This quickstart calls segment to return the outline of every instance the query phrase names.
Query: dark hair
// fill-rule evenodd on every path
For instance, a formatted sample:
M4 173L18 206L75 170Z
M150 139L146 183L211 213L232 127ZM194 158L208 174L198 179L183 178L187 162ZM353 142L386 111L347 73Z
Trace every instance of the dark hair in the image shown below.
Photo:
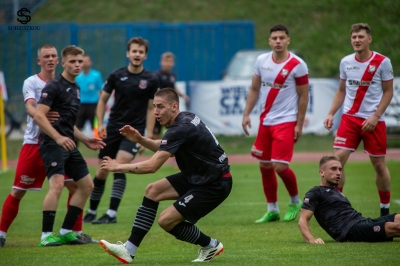
M270 35L272 32L279 31L284 31L289 37L289 31L287 27L285 25L281 24L276 24L278 25L274 25L270 30Z
M355 33L353 32L358 32L362 30L365 30L368 35L371 35L371 30L368 24L364 23L356 23L351 26L351 29L350 34Z
M127 51L131 50L130 49L130 46L133 44L138 44L139 46L143 46L145 47L145 51L147 55L148 49L148 41L144 39L141 37L135 37L133 38L132 38L128 41L127 46Z
M329 161L334 160L340 162L341 162L339 157L332 155L327 155L323 156L320 160L319 165L319 169L323 169L322 168L325 164L326 163Z
M75 55L73 56L80 55L84 56L84 50L79 47L78 47L74 45L71 45L64 48L61 53L63 59L69 55Z
M175 89L169 88L163 88L165 89L158 90L155 94L154 96L161 97L165 98L168 103L172 105L175 101L179 106L179 97Z

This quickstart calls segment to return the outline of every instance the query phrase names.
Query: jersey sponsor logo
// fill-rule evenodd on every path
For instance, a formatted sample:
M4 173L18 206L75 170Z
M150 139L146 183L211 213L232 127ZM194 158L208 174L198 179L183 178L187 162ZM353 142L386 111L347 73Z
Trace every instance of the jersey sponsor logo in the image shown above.
M33 183L35 179L36 178L32 178L26 175L21 175L20 180L21 178L20 182L23 184L29 185L33 184Z
M193 120L192 119L191 123L196 126L200 123L200 118L197 116L195 116Z
M41 97L44 98L46 98L48 94L46 93L42 93Z
M147 80L140 80L139 84L139 88L142 89L148 88L147 87Z
M347 66L345 69L346 72L355 71L359 70L361 68L357 66Z
M341 136L336 136L334 142L334 144L345 144L347 139L348 138L339 137Z
M380 226L376 225L378 226L374 226L373 228L374 232L380 232L381 229Z
M184 198L184 201L186 204L189 203L190 200L193 199L193 195L192 194L187 196Z
M373 84L377 83L373 81L368 81L360 80L362 81L354 80L349 80L347 81L349 86L353 86L351 85L358 86L368 86L372 84Z
M268 82L262 82L262 86L268 86L272 88L278 88L280 89L289 87L287 86L289 85L280 84L276 84Z
M179 205L186 207L185 203L184 203L180 201L179 202L178 201Z
M53 167L57 166L57 162L52 162L51 165Z
M222 163L227 157L225 153L224 153L219 157L219 161Z
M129 78L127 77L121 77L120 80L123 81L127 80Z
M309 203L309 198L304 198L304 203Z
M264 68L266 67L261 67L261 69L260 67L261 71L271 71L272 73L273 69L269 67Z
M161 140L161 145L166 145L167 144L167 140Z

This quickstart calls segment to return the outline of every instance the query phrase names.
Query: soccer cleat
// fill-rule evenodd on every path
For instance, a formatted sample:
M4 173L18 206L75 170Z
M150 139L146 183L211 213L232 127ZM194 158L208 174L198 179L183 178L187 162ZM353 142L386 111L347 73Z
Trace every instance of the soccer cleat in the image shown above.
M5 238L2 236L0 236L0 248L4 247L5 245L6 238Z
M383 216L389 215L389 208L381 208L380 210L380 214L381 218Z
M255 221L255 223L262 223L266 222L279 221L280 219L280 212L272 212L268 211L263 217Z
M191 262L208 262L216 256L220 255L224 250L224 248L221 242L217 242L217 246L212 248L201 248L198 252L199 255L197 259L196 259Z
M59 234L58 237L59 238L61 243L64 244L77 245L81 244L85 244L87 243L77 238L73 232L68 232L70 233L62 234L64 235Z
M92 221L92 224L107 224L116 223L117 221L116 217L111 217L107 214L104 214L103 216L98 219Z
M108 242L105 240L100 240L99 244L104 250L104 251L118 259L121 263L128 264L132 262L134 257L130 255L130 254L122 242L118 241L116 244L112 244Z
M61 246L63 244L60 238L52 236L54 235L52 234L48 236L45 239L41 240L41 242L39 244L40 247L48 247Z
M92 239L92 237L86 234L82 233L81 234L77 234L76 237L80 240L86 243L86 244L93 243L91 244L96 244L100 242L97 240Z
M88 212L84 217L83 220L84 223L90 223L94 220L96 219L96 215Z
M289 204L289 208L287 212L284 217L284 221L290 221L295 220L297 216L300 211L302 204L302 202L301 202L297 204Z

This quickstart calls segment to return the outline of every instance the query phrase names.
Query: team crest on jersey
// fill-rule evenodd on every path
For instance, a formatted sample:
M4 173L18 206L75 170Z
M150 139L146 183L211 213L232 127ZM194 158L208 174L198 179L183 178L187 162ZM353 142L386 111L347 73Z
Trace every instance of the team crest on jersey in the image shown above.
M46 93L42 93L42 97L41 95L42 98L46 98L48 94Z
M376 70L376 66L372 65L370 65L368 70L370 73L374 73Z
M288 75L289 71L286 69L282 69L281 74L284 78L285 77Z
M374 226L373 228L374 232L380 232L381 229L380 226Z
M167 144L167 140L161 140L161 145L166 145Z
M147 88L147 80L140 80L139 84L139 88L143 89Z
M51 165L53 167L55 167L57 164L57 162L52 162Z
M175 77L174 76L170 76L170 82L173 83L175 82Z
M304 203L309 203L309 198L304 198Z

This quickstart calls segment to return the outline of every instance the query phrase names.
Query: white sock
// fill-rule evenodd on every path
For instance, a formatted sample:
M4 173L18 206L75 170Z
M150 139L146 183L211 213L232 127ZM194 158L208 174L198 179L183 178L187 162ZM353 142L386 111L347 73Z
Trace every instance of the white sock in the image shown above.
M72 230L68 230L68 229L61 228L59 232L61 234L59 235L64 235L68 233L72 232Z
M132 243L130 241L126 241L124 245L130 254L131 256L135 256L136 251L138 247L136 246Z
M269 212L273 212L275 213L279 212L278 202L271 202L273 203L268 203L267 206L268 206L268 210Z
M98 211L89 209L88 212L89 213L95 215L98 213L96 212Z
M290 204L299 204L300 202L299 196L297 194L296 196L290 197Z
M74 234L77 235L81 235L82 233L82 231L74 231Z
M213 248L217 246L217 240L216 240L212 238L211 237L209 245L208 245L203 248Z
M5 240L7 233L3 231L2 231L0 231L0 236L4 238Z
M118 213L114 210L108 209L106 213L106 214L112 218L116 217L116 213Z
M53 233L51 232L42 232L41 240L45 239L47 237Z
M387 208L387 210L390 206L390 203L385 204L381 203L380 204L380 208Z

